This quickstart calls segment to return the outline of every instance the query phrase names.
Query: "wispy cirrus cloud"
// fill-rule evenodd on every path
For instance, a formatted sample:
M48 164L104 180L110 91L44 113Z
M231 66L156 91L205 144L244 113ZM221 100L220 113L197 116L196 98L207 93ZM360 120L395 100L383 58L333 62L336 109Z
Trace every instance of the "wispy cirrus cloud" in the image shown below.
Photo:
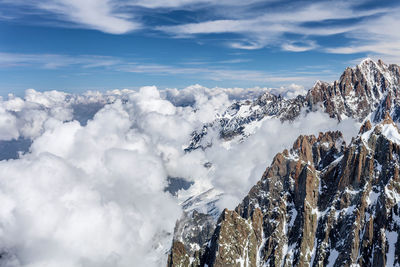
M146 73L166 75L172 74L176 75L178 74L191 75L216 81L250 81L262 83L291 82L293 81L300 82L310 81L310 79L314 79L315 77L298 76L291 74L286 75L272 72L249 70L239 70L223 68L210 68L206 67L202 68L192 68L175 66L152 64L130 64L121 66L117 67L121 71L136 73Z
M11 6L15 6L18 8L25 8L23 12L34 13L38 13L44 16L50 14L57 20L71 23L79 27L98 30L106 33L117 34L123 34L140 28L141 24L133 19L134 15L120 10L119 7L118 2L106 0L87 0L83 1L75 0L48 0L40 1L28 0L24 1L20 0L1 0L0 4Z
M181 38L196 37L200 35L209 34L220 34L229 33L238 34L244 40L240 42L233 41L228 43L231 47L250 50L257 49L270 45L280 46L284 50L299 52L316 49L318 46L312 36L328 36L350 32L358 28L358 24L362 22L365 18L373 16L390 14L390 9L386 8L376 8L372 9L356 10L356 4L349 1L336 2L300 3L299 5L293 4L287 9L280 8L271 10L261 15L255 17L251 14L244 13L244 18L238 19L217 19L199 22L169 26L161 26L156 29ZM360 20L361 22L355 22L351 24L345 23L331 23L335 21L339 22L347 20ZM296 38L289 38L286 34L295 34ZM330 23L321 25L324 21Z
M353 40L347 45L332 47L328 47L324 50L329 53L345 54L366 53L372 58L380 58L386 61L395 62L400 62L400 32L397 26L400 25L400 8L395 8L386 15L376 18L372 18L359 23L355 29L346 33L347 36Z
M108 66L112 66L121 63L120 59L112 57L106 56L93 56L85 55L73 56L57 54L33 54L11 53L0 53L0 68L21 67L29 67L33 66L41 68L50 69L54 69L76 65L85 68L104 67Z
M244 59L235 59L223 61L215 63L209 62L189 64L186 62L172 65L143 62L125 59L117 57L90 55L78 55L74 56L61 54L28 54L0 53L0 68L24 68L47 69L65 69L69 67L73 67L77 73L87 71L91 69L96 69L127 73L143 74L157 76L164 76L171 75L177 77L185 78L190 77L203 80L238 82L251 82L275 85L290 84L294 82L307 86L314 83L316 79L324 79L328 81L334 80L336 77L334 73L330 71L324 73L320 70L316 71L272 71L232 68L233 64L247 61Z
M336 79L343 66L337 66L336 54L343 54L339 59L348 62L368 55L373 58L380 58L389 63L400 63L400 37L396 27L400 21L400 6L395 3L372 4L367 0L357 1L263 1L259 0L243 1L175 0L171 1L157 0L97 0L80 1L76 0L0 0L0 20L14 21L26 25L43 23L57 27L76 27L95 30L110 34L128 34L135 35L118 37L94 34L99 42L96 46L96 52L92 51L92 40L85 36L84 45L80 46L83 31L68 31L65 37L55 29L42 40L59 38L74 42L75 55L66 55L68 47L43 47L39 45L28 47L20 53L0 53L0 66L3 70L18 67L41 69L65 69L65 75L93 74L97 69L123 73L124 80L129 81L131 73L142 74L137 80L162 79L167 83L178 81L187 83L209 81L238 83L242 86L252 86L262 84L273 86L287 85L295 82L307 87L319 79L329 81ZM309 65L318 64L320 54L325 53L329 67L311 72L307 71L300 72L290 68L305 64L304 60L310 59ZM24 37L10 38L3 51L17 51L11 42L17 42ZM139 39L137 47L128 43ZM122 49L113 49L112 45L120 45ZM175 52L172 44L180 47ZM276 68L271 68L273 64L281 65ZM31 30L24 27L21 32ZM164 48L169 50L166 56ZM141 57L132 56L132 52Z
M45 0L41 1L27 0L0 0L0 7L11 8L11 11L0 15L0 20L14 20L27 14L42 18L54 25L92 29L112 34L124 34L140 30L143 34L154 33L163 37L186 38L202 41L204 36L213 35L219 43L235 49L252 50L268 47L275 47L283 51L301 52L315 50L327 53L341 53L346 54L372 52L383 55L400 55L398 50L399 38L395 28L387 25L399 25L399 5L395 3L386 3L371 5L371 2L365 0L359 1L285 1L281 2L272 0L268 1L254 0L248 1L230 0L215 1L207 0L130 0L126 1L116 0ZM342 44L329 45L321 43L319 38L338 36L346 36ZM176 16L177 12L189 12L184 16ZM235 36L226 38L227 33Z
M0 19L7 20L15 20L20 17L24 18L27 15L35 15L49 21L54 25L77 27L98 30L106 33L115 34L124 34L144 28L148 27L141 19L143 15L143 8L150 13L157 13L158 9L167 10L182 10L180 9L193 10L202 9L206 6L211 10L218 9L222 7L230 7L251 5L258 2L263 2L260 0L253 0L245 2L237 0L225 0L217 2L208 0L174 0L170 1L160 0L130 0L126 1L120 0L87 0L83 1L77 0L45 0L41 1L29 0L0 0L0 7L11 9L13 16L6 14L0 14Z
M283 44L282 47L283 50L295 52L302 52L314 49L318 47L318 46L315 41L298 42L298 41L296 42L288 42Z

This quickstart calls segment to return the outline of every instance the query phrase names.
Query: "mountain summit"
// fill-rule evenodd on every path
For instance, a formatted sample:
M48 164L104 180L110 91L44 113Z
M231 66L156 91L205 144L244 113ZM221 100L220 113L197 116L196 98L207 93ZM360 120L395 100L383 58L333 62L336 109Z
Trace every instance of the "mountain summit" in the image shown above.
M367 116L372 115L373 121L379 121L387 110L397 121L399 118L399 93L397 92L400 85L400 69L398 65L386 65L379 59L377 63L370 59L365 59L360 64L353 68L347 68L338 80L331 84L320 82L315 84L313 88L308 93L306 97L308 107L313 111L316 106L320 106L332 117L338 118L340 120L349 117L354 118L360 121L364 120Z

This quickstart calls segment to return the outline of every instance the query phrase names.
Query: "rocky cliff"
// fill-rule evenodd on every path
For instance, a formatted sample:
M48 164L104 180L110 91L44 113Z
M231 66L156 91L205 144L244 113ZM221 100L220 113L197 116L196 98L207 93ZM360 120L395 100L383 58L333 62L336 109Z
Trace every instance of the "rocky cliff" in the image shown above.
M400 180L399 176L400 156L400 132L387 111L382 121L374 126L367 120L361 128L359 135L346 145L340 132L321 133L317 136L299 136L292 148L276 155L271 165L266 170L261 178L235 210L223 210L214 228L209 225L207 235L195 229L191 233L190 240L201 240L197 246L188 247L187 237L175 238L168 261L168 266L338 266L389 266L400 265ZM196 220L200 220L194 216L190 225L196 228Z

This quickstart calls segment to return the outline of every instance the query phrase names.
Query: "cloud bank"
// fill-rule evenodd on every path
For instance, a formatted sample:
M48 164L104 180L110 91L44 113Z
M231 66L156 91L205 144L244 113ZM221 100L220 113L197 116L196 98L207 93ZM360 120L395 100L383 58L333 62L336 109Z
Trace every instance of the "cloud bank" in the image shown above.
M10 95L8 99L0 101L0 137L4 143L9 139L23 138L32 140L31 147L17 158L0 161L0 266L136 266L161 266L165 264L166 254L171 242L174 225L181 213L180 203L186 196L195 195L213 187L224 194L218 205L222 207L234 207L260 177L276 153L291 145L298 134L311 133L340 128L349 136L357 129L353 121L345 121L340 124L320 112L301 117L292 124L282 123L274 119L264 121L256 133L241 143L232 143L229 148L215 136L215 144L209 149L184 153L183 149L188 143L192 131L211 121L237 99L253 98L267 89L257 88L249 90L237 88L207 88L196 85L180 90L173 89L159 90L155 87L143 87L139 91L117 90L105 93L89 92L83 95L75 95L54 91L40 93L29 89L23 99ZM187 191L179 190L177 198L164 191L168 176L184 178L195 183ZM206 162L212 162L212 168L203 167Z

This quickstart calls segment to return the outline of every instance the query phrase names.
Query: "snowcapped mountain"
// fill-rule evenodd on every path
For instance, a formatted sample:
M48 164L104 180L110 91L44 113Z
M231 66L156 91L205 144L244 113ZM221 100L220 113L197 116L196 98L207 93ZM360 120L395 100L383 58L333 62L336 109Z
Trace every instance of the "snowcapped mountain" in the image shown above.
M265 171L261 179L251 190L235 210L223 210L214 228L200 220L197 213L191 217L192 223L185 222L189 235L175 239L169 257L168 266L272 266L393 266L400 263L399 253L400 211L398 203L400 202L400 132L388 112L382 122L373 127L369 121L365 122L356 138L347 146L340 131L321 133L317 136L299 136L291 149L277 154L272 163ZM201 225L207 225L207 232L202 229Z
M236 101L221 115L212 122L204 125L201 130L193 133L191 142L186 151L211 146L214 134L226 141L241 141L256 131L265 120L277 118L283 121L292 121L301 115L320 110L339 121L350 118L364 123L358 136L347 147L341 132L329 132L316 136L299 136L291 150L276 155L271 166L266 170L261 180L252 189L235 211L224 210L219 217L215 204L220 195L210 198L210 193L205 192L186 201L184 206L185 214L177 223L169 259L169 266L231 266L243 263L247 266L259 266L266 264L287 266L324 265L384 265L393 260L399 261L394 254L400 222L396 216L400 212L396 204L400 199L398 185L398 156L400 137L397 127L394 123L400 121L400 67L366 59L354 68L347 68L338 80L332 83L317 81L307 94L288 99L267 92L254 100Z
M305 96L300 95L295 98L287 99L267 92L253 100L236 101L222 114L212 122L205 125L197 131L193 132L191 141L187 149L189 151L200 147L205 148L211 145L213 135L207 134L211 131L217 132L220 138L227 140L235 139L239 140L253 133L256 128L265 120L273 118L278 118L283 121L291 121L298 117L302 111L311 112L320 109L328 113L330 117L340 120L351 118L361 121L368 117L373 121L379 121L387 110L396 122L400 119L400 95L398 89L400 85L400 67L394 64L388 65L380 61L376 62L370 59L366 59L354 68L347 68L338 80L332 83L317 81Z
M347 68L341 76L339 80L331 84L321 82L317 82L314 86L308 93L306 97L308 107L311 111L320 106L331 116L340 120L349 117L362 121L371 114L373 122L381 120L387 111L391 114L396 121L399 119L399 94L398 90L400 86L400 66L393 64L387 65L380 60L377 63L370 59L365 59L360 64L353 68Z

